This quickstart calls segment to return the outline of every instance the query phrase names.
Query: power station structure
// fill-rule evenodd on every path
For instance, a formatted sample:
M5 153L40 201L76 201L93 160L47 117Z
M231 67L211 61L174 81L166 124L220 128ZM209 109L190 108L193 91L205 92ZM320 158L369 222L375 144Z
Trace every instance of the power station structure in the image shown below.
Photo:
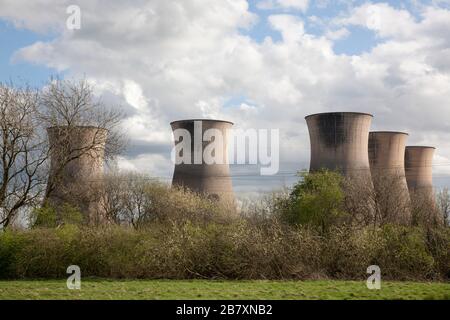
M310 115L305 117L309 131L311 148L310 172L313 172L322 169L337 170L347 176L351 176L356 175L370 177L370 169L368 153L368 142L370 126L373 116L367 113L347 112L331 112Z
M83 213L89 222L99 218L100 204L99 200L96 196L97 187L101 187L104 170L105 152L105 148L108 132L106 129L89 126L55 126L47 129L50 147L50 158L51 162L47 188L47 195L46 202L57 208L64 204L68 204L77 208Z
M407 146L405 153L405 168L408 187L411 193L418 192L425 194L432 199L434 198L433 192L432 169L432 164L435 148L428 146Z
M435 149L434 147L426 146L407 146L405 154L405 163L406 177L412 201L414 202L414 206L413 219L415 223L424 224L442 225L444 222L443 216L440 212L437 206L433 189L432 172L432 162Z
M381 131L369 132L369 143L368 145L370 166L372 179L376 193L378 209L382 219L389 222L398 222L408 224L411 218L410 205L410 200L407 183L405 175L405 168L404 163L406 142L409 134L403 132Z
M399 183L395 185L401 198L410 204L410 197L419 193L434 201L432 178L432 160L435 147L411 146L405 147L408 133L387 131L369 132L373 116L371 114L355 112L329 112L305 116L309 132L311 149L310 173L324 169L338 171L355 183L350 183L357 192L355 207L358 212L368 217L374 213L375 205L363 192L375 190L379 194L382 186L375 177L382 176L382 184L393 177ZM89 126L55 126L47 129L50 147L51 164L47 187L46 202L57 208L66 203L76 207L86 214L89 222L102 216L101 201L94 191L99 190L103 185L105 150L108 133L106 129ZM225 204L234 206L235 202L228 158L229 132L234 123L228 121L208 119L190 119L171 122L174 137L175 149L175 164L172 185L184 187ZM404 222L410 220L411 212L410 208L400 216L392 217L392 222Z
M171 126L174 134L175 142L175 166L172 183L173 186L180 186L205 195L224 204L233 205L235 200L233 191L228 158L228 132L233 126L232 122L220 120L200 119L172 121ZM206 159L212 155L214 159Z

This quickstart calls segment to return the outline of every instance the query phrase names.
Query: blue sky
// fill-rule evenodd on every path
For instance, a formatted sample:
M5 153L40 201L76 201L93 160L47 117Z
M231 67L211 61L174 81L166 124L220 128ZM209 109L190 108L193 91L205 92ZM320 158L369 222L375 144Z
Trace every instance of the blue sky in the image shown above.
M55 71L44 66L31 64L23 61L14 61L14 53L21 48L32 44L38 41L51 41L53 35L45 35L22 29L16 29L13 24L0 19L0 40L2 44L0 48L0 81L6 82L11 81L28 82L35 86L41 86Z
M38 33L22 28L17 28L10 22L0 16L0 40L2 44L0 48L0 81L7 81L12 80L17 81L25 80L33 85L40 86L52 75L56 75L57 71L41 65L32 64L22 61L14 61L13 57L15 52L21 48L32 44L38 41L50 41L59 35L52 33ZM263 41L265 37L270 37L275 41L279 41L281 37L280 33L271 28L267 19L269 15L287 13L298 16L305 21L305 29L307 33L317 36L321 35L323 31L309 21L308 17L315 16L325 20L329 20L349 10L349 2L354 7L368 2L364 0L330 0L328 5L319 5L320 1L313 1L306 12L281 8L270 10L259 9L257 5L258 0L249 0L249 7L250 11L257 14L259 18L258 22L248 30L241 30L242 33L259 42ZM358 26L349 26L350 35L337 41L334 46L334 51L338 54L357 55L371 50L378 42L374 32ZM387 3L395 8L407 9L419 19L417 8L412 0L389 0L387 1L370 1L374 3ZM445 8L450 8L450 2L439 4ZM430 4L434 0L422 0L421 4ZM240 101L239 97L235 97L233 101Z
M99 86L99 93L109 102L121 105L132 111L124 124L134 147L120 162L121 167L134 170L145 169L150 175L170 177L172 166L167 154L172 145L169 122L181 118L223 118L249 128L279 128L282 142L280 148L282 165L279 179L273 177L266 179L281 186L287 178L285 173L307 168L309 161L309 141L304 116L311 113L330 111L359 111L374 114L373 130L410 131L409 144L428 144L437 146L435 176L435 184L444 185L450 181L450 57L450 0L406 0L388 1L330 0L310 1L307 10L301 11L297 5L307 0L271 0L278 5L263 9L261 3L269 0L250 0L248 9L245 0L205 0L205 5L196 0L171 1L167 0L96 0L42 0L38 2L23 0L2 0L0 10L0 81L12 81L41 87L50 76L58 73L48 65L67 66L61 77L85 77ZM70 32L65 28L66 6L74 3L79 4L82 14L82 27L80 31ZM304 29L304 35L291 29L292 23ZM379 25L369 26L372 18L379 19ZM241 185L255 183L242 181Z
M40 86L52 75L56 75L57 71L41 65L32 64L22 61L14 61L13 57L14 53L21 48L32 44L38 41L50 41L59 35L50 33L48 34L35 32L21 28L16 28L12 23L0 18L0 40L2 44L0 48L0 81L7 81L11 80L18 81L24 80L33 85ZM256 0L249 0L250 11L256 13L259 17L259 21L249 30L242 30L242 33L247 35L256 41L261 42L266 37L270 37L275 41L279 41L281 37L280 33L272 29L267 20L268 16L279 13L287 13L298 16L304 20L306 32L313 35L320 36L322 31L312 24L308 22L308 17L315 16L325 19L331 19L348 10L348 6L344 1L334 0L332 5L320 6L314 0L305 14L296 10L292 11L287 9L262 10L258 8ZM347 38L337 41L334 48L335 52L339 54L359 54L370 50L377 42L377 40L373 32L360 27L349 27L350 34ZM411 1L373 1L374 3L379 2L388 3L395 7L402 8L412 8ZM353 1L354 6L365 3L367 1ZM233 101L241 101L240 97L235 97Z
M52 75L56 75L57 71L41 65L32 64L22 61L14 61L13 57L14 53L21 48L32 44L38 41L50 41L59 35L52 33L39 33L21 28L16 28L12 23L7 21L0 16L0 40L2 44L0 51L0 81L7 81L11 80L18 81L25 80L33 85L40 86ZM308 17L315 16L325 20L329 20L347 11L350 3L355 7L368 1L360 0L328 0L329 5L320 5L321 1L313 1L306 12L281 8L270 10L262 10L257 7L258 0L249 0L250 11L258 15L259 20L251 29L240 31L244 34L249 36L256 41L261 42L266 37L270 37L275 41L279 41L281 37L280 33L272 29L267 21L268 15L287 13L298 16L304 20L306 32L319 37L323 31L309 21ZM350 35L337 41L334 46L334 51L338 54L357 55L371 50L378 42L374 32L358 26L349 26ZM419 19L417 8L412 0L390 0L388 1L370 1L374 3L387 3L395 8L407 9ZM443 3L439 6L446 8L450 8L450 2ZM424 0L419 2L425 5L433 2L433 0ZM232 101L240 101L238 96Z

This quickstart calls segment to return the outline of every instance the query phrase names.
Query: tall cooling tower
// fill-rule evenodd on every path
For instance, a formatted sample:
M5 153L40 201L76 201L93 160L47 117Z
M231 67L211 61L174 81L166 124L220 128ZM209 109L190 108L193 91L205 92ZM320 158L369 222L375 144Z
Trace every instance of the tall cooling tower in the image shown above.
M369 137L369 159L372 178L376 192L379 212L384 222L396 222L408 224L411 218L409 193L405 176L405 170L404 165L406 141L408 136L408 133L399 132L379 131L377 132L370 132Z
M373 184L371 178L368 154L368 142L370 125L373 116L369 114L350 112L335 112L331 113L323 113L311 115L306 117L308 127L310 136L311 152L310 173L322 169L337 170L346 176L345 190L346 196L346 206L351 212L356 221L360 221L368 224L373 222L375 217L375 202L373 198Z
M369 114L352 112L335 112L310 115L305 118L309 129L311 148L311 154L310 171L316 171L322 169L339 170L345 175L353 174L362 175L370 175L370 171L368 155L368 142L370 125L373 116Z
M413 204L413 224L440 225L444 222L443 217L436 204L432 179L432 161L435 150L435 147L419 146L407 146L405 154L405 164L406 176L412 204Z
M46 201L57 207L65 203L69 204L78 208L86 215L89 222L96 220L100 209L99 201L94 195L97 187L101 185L101 180L103 176L105 148L108 130L102 128L86 126L69 127L63 126L56 127L51 127L47 129L51 153L51 162L47 195Z
M234 204L234 196L228 161L228 146L227 131L233 126L232 122L217 120L194 119L190 120L183 120L172 122L171 125L175 138L175 146L183 142L181 138L177 142L178 132L183 131L191 137L190 145L187 150L191 153L187 163L176 163L174 171L172 185L186 187L198 193L205 194L212 199L219 200L221 203ZM203 139L204 135L206 131L213 135L218 134L222 136L223 140L220 150L214 152L221 156L219 163L206 163L203 154L207 146L219 140L214 139ZM184 155L175 153L176 159Z
M405 161L406 179L410 192L421 192L433 198L432 165L433 156L435 151L435 147L421 146L406 146Z

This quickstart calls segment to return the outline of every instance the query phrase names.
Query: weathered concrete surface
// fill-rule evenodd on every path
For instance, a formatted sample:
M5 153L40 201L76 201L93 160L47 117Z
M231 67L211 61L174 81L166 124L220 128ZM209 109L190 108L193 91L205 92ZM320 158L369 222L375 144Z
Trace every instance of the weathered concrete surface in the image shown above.
M404 165L406 141L408 137L408 133L385 131L369 132L369 159L373 184L375 188L379 217L383 222L400 223L409 224L411 220L410 200L406 178Z
M405 166L406 176L412 204L413 204L413 214L412 216L414 224L429 226L438 225L442 225L444 221L443 216L436 204L435 193L434 195L432 176L432 164L435 148L427 146L407 146L405 154Z
M100 204L97 196L100 186L101 188L104 170L105 154L105 147L108 131L102 128L85 126L70 127L62 126L57 127L51 127L47 129L50 147L50 152L51 162L46 201L53 206L58 207L65 203L69 204L76 207L86 214L89 222L99 219Z
M183 186L201 194L205 194L212 199L216 199L225 204L230 205L234 205L235 201L230 174L228 159L228 143L227 130L234 126L231 122L219 120L193 119L176 121L171 123L172 130L183 129L187 130L190 134L191 138L191 164L184 163L175 165L172 183L173 186ZM211 142L207 141L203 141L200 148L195 149L195 145L194 128L195 122L200 122L202 129L201 133L202 139L206 130L211 129L217 129L222 135L223 139L223 164L207 164L202 157L204 150ZM200 164L195 164L195 156L202 160Z
M435 147L423 146L407 146L405 150L405 168L407 184L410 192L416 191L427 192L432 198L433 196L432 166L433 156L435 151Z
M310 173L322 169L327 169L340 172L346 177L345 182L346 206L351 210L355 221L365 221L365 223L373 223L376 217L375 212L376 204L373 196L374 189L371 177L368 153L368 144L369 132L372 119L372 115L363 113L349 112L335 112L310 115L305 118L309 129L311 148L311 152Z
M372 119L372 115L363 113L349 112L334 112L310 115L305 118L309 129L311 148L311 154L310 171L316 171L324 168L332 170L340 170L344 175L353 174L370 174L370 170L368 154L368 144L369 132Z
M408 133L399 132L381 131L369 132L369 159L371 171L375 172L379 171L398 174L405 176L405 172L404 163L406 143L408 137ZM406 184L406 178L405 180L405 186Z

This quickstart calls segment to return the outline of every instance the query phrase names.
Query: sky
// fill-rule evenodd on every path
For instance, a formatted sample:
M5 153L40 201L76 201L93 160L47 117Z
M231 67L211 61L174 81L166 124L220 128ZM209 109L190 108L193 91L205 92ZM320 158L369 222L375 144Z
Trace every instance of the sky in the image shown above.
M295 171L308 168L310 151L308 131L304 117L312 113L335 111L353 111L373 114L372 129L409 132L408 145L429 145L437 147L433 166L434 182L437 187L450 185L450 0L359 1L355 0L182 0L133 0L34 0L0 0L0 81L11 81L42 87L52 74L67 78L85 78L95 85L98 96L107 104L120 105L126 112L123 128L129 139L129 148L118 160L119 168L132 170L170 181L173 170L170 154L173 145L169 122L185 118L218 118L234 122L236 128L280 129L280 173L262 178L255 166L232 166L233 183L236 191L257 193L291 185L296 180ZM81 11L81 29L72 30L67 28L66 22L70 15L66 11L70 5L77 5Z

